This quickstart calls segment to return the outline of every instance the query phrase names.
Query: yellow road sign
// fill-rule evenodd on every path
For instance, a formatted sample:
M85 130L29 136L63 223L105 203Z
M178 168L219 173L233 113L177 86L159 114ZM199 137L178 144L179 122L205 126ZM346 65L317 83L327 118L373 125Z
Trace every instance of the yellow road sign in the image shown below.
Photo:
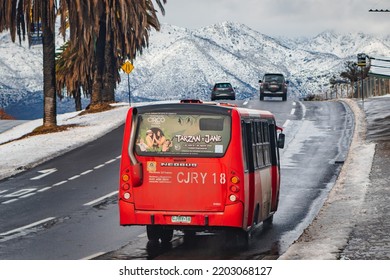
M130 74L134 68L134 66L128 61L127 61L122 65L121 69L122 67L122 70L128 74Z

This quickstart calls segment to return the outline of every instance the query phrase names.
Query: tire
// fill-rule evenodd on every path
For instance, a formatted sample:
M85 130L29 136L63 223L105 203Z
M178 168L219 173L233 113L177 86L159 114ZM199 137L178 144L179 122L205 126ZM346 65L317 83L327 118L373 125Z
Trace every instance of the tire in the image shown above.
M160 238L162 243L168 243L172 240L173 234L173 229L164 229L160 226L152 225L147 225L147 236L149 241L155 243L155 242L159 242Z
M158 242L160 238L161 234L161 228L159 226L147 225L146 227L148 240L152 242Z
M172 240L173 234L173 229L162 229L161 232L161 236L160 236L162 244L163 243L168 243Z
M272 213L272 215L268 217L268 218L263 221L263 225L265 228L269 228L272 227L273 223L273 219L274 215Z
M226 238L227 236L226 243L229 244L230 246L242 248L247 248L249 244L249 233L246 231L242 229L234 229L236 230L231 230L226 233Z

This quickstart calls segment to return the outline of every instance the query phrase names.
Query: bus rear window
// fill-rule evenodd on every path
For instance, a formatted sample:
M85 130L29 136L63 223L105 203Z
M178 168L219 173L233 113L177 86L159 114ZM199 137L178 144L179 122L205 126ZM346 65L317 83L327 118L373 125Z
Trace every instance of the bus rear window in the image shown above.
M199 121L199 129L202 131L223 131L223 129L224 119L202 118Z
M154 156L166 156L170 155L175 156L196 156L219 157L223 156L230 141L231 133L231 117L227 115L178 114L168 113L145 113L138 116L138 126L136 136L136 141L135 150L138 155L147 156L153 155Z

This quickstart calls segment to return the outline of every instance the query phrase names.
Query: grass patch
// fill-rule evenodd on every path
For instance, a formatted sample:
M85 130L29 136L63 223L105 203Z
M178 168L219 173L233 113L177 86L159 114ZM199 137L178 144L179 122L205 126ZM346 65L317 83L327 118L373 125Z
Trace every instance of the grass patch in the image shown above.
M87 108L79 114L80 116L88 114L98 113L106 111L113 109L113 108L110 104L112 103L98 103L100 104L92 105L87 106Z

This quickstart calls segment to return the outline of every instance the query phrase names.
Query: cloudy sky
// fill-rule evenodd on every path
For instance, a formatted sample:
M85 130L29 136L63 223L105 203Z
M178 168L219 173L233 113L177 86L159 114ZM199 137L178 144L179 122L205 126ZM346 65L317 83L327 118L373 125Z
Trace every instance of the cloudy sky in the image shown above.
M370 9L390 9L390 0L167 0L166 8L166 15L159 17L161 22L168 23L178 26L194 29L225 21L230 21L242 23L266 35L294 37L305 36L314 36L326 30L338 30L342 32L350 32L361 31L366 33L390 35L390 13L377 13L369 12Z

